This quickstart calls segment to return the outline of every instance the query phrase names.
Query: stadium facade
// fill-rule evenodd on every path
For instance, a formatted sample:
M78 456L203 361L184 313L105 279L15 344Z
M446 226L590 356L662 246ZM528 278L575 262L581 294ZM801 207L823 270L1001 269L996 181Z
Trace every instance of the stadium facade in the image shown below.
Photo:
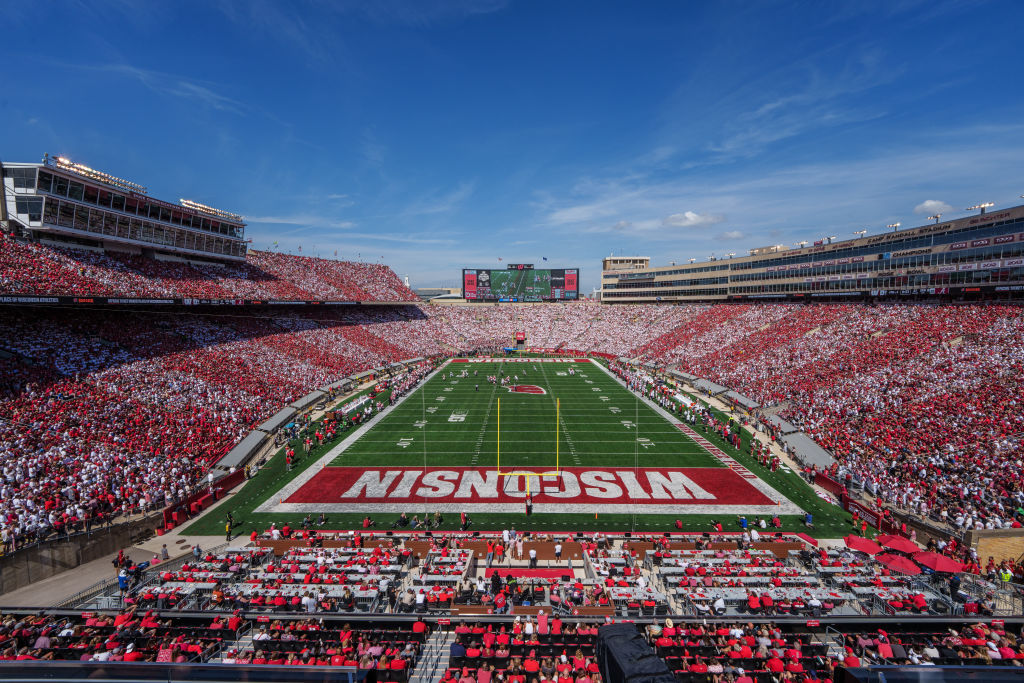
M603 268L601 294L604 303L641 303L687 301L727 301L769 299L805 300L891 297L906 298L1020 296L1024 291L1024 205L914 228L838 241L820 240L809 246L791 249L768 248L751 250L750 256L650 268L623 267Z
M37 239L54 238L65 242L72 241L81 247L101 247L107 250L129 251L151 255L156 252L187 258L200 258L221 261L244 261L247 249L244 220L241 216L185 199L175 204L150 197L145 186L96 170L63 157L46 155L41 163L2 163L3 187L0 217L12 231Z

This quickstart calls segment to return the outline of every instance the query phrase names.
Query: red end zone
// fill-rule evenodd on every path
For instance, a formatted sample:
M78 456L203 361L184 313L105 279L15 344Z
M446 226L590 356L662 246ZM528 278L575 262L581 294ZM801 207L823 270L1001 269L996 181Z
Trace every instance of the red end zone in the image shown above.
M655 468L636 470L629 468L563 468L559 475L542 476L543 470L521 470L514 476L501 476L492 468L456 467L430 469L393 467L368 468L358 467L329 467L321 470L285 500L284 504L318 504L326 506L363 505L412 506L423 503L470 509L478 505L497 511L521 509L527 494L527 478L535 506L552 505L551 511L572 510L575 505L596 510L618 505L644 508L644 512L670 513L679 506L775 506L776 502L729 468Z

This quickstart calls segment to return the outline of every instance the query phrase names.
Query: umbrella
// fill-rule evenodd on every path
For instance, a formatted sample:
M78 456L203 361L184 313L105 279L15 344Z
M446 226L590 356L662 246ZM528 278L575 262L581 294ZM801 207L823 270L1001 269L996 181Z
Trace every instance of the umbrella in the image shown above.
M916 562L937 572L956 573L963 571L963 564L944 555L933 552L917 552L912 557Z
M905 574L912 575L920 574L921 570L913 561L906 557L901 555L887 554L876 555L875 559L879 562L894 571Z
M884 547L901 552L908 553L920 552L920 547L912 541L904 537L895 535L882 535L877 537L876 541Z
M865 553L870 555L874 555L882 551L881 546L869 539L858 536L850 535L843 537L847 547L853 550Z

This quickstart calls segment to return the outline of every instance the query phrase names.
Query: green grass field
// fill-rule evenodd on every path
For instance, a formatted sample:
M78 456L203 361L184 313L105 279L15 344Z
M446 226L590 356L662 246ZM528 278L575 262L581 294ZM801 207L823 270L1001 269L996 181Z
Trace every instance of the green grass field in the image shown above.
M284 471L283 449L223 508L192 523L188 533L223 534L223 517L229 509L240 523L237 533L266 528L272 522L298 524L305 514L274 511L255 512L256 507L282 499L281 489L297 478L316 474L307 468L404 466L431 469L460 466L497 469L499 429L502 473L524 468L552 471L556 468L647 467L724 467L718 460L594 364L532 363L453 363L436 373L396 407L387 410L378 423L359 437L345 431L339 440L314 449L291 472ZM726 530L736 529L734 514L606 514L555 513L533 514L474 512L474 529L498 529L513 525L520 529L674 531L674 520L681 519L687 531L708 530L714 517L724 522ZM739 452L713 434L700 433L796 505L815 514L816 536L837 537L849 532L850 516L821 500L797 474L787 471L770 472L745 454L749 437L746 432ZM513 393L485 379L499 372L519 376L518 383L543 387L545 394ZM365 513L329 513L329 528L357 528ZM784 530L804 531L801 515L783 515ZM396 514L384 512L372 515L381 527L388 527ZM447 514L445 528L457 528L458 514ZM327 455L343 443L345 451L332 457ZM409 508L409 516L433 510ZM556 412L558 448L556 464ZM464 369L470 376L457 377Z
M622 466L638 466L721 467L719 462L603 371L589 364L532 363L481 363L453 364L424 384L417 393L392 410L372 431L358 439L330 464L349 466L373 466L381 464L436 467L447 466L498 466L498 442L500 433L501 471L512 471L525 467L536 468ZM514 383L541 386L547 394L514 393L486 378L501 372L519 379ZM456 376L465 369L470 376L462 378Z

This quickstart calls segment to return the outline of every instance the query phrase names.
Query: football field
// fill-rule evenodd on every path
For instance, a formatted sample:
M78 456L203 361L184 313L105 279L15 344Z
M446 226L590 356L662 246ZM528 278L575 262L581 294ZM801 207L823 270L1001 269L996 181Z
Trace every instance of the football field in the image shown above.
M417 512L522 513L529 496L535 513L612 513L674 515L706 514L797 515L802 509L676 417L647 400L637 397L602 365L585 359L510 359L458 359L447 363L398 404L366 423L255 509L255 513L413 513Z

